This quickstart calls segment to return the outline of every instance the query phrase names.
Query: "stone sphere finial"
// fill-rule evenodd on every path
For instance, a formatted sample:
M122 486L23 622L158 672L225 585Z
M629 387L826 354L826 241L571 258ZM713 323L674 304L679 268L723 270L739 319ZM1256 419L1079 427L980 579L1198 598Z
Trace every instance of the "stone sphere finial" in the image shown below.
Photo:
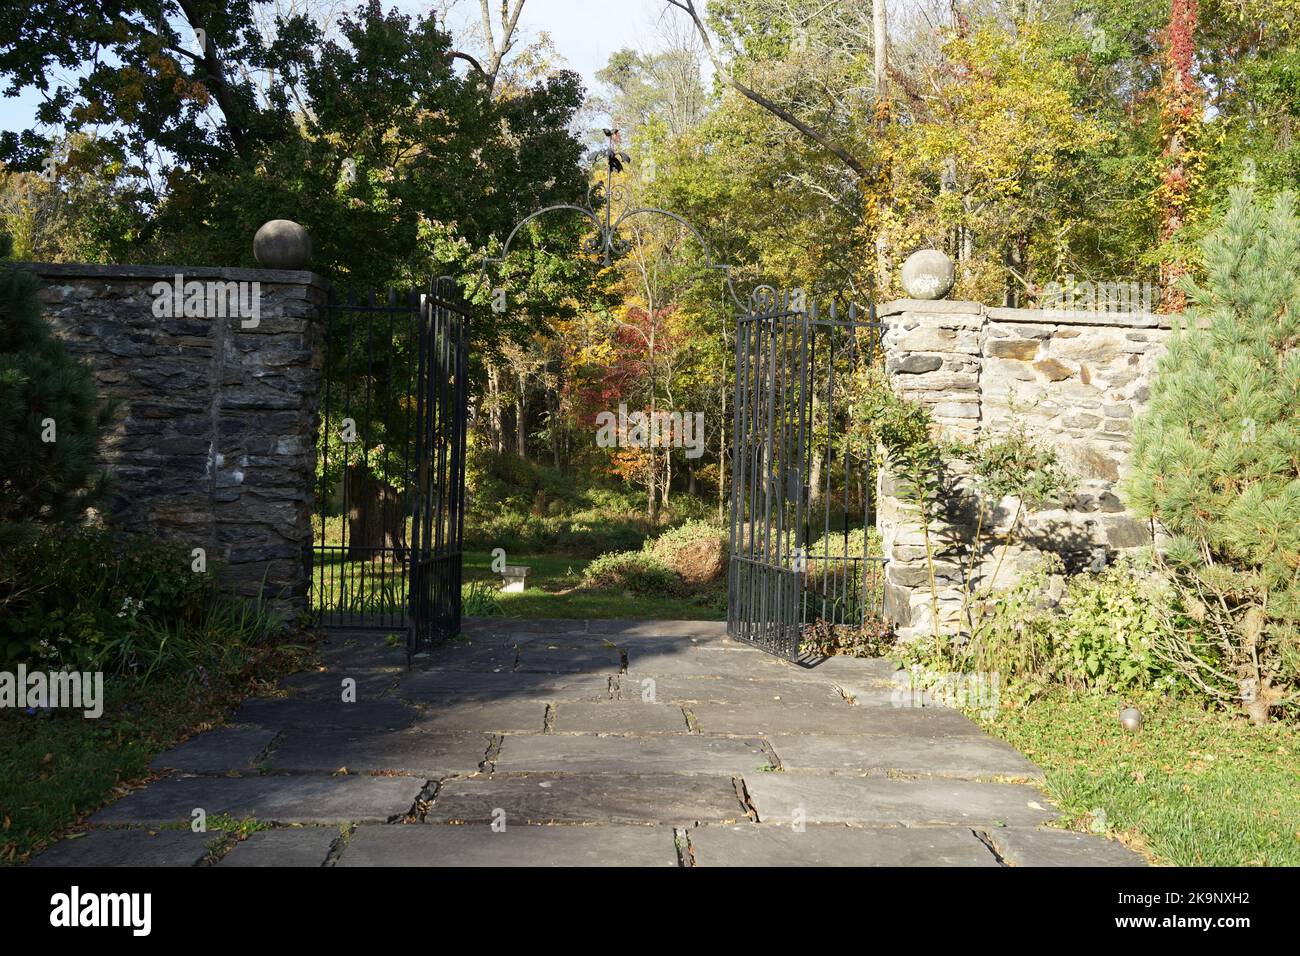
M903 264L900 275L902 286L909 297L914 299L931 300L944 298L951 290L955 281L955 267L952 259L939 250L925 249L913 253Z
M258 229L253 239L253 251L258 264L269 269L294 270L306 269L311 262L312 246L309 234L303 226L290 220L276 219L267 222Z

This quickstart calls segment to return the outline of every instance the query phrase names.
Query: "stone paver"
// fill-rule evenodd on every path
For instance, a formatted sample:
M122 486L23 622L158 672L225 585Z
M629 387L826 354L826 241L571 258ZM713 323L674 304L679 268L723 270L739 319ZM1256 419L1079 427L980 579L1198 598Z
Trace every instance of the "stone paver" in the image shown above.
M191 832L188 828L149 831L144 829L92 830L78 837L64 839L32 860L32 866L105 866L109 867L162 866L196 866L208 853L208 843L216 841L216 835Z
M982 734L978 727L957 711L940 708L896 708L856 706L843 701L837 705L823 706L768 704L722 704L707 702L688 705L702 733L754 735L782 733L791 734L906 735L920 737Z
M327 635L317 650L322 662L332 669L344 670L385 669L397 670L407 665L405 640L391 644L382 631L344 633Z
M983 834L1007 865L1021 867L1081 866L1086 867L1129 867L1146 865L1142 857L1118 842L1086 834L1055 829L1007 827L983 830Z
M541 700L505 700L500 702L482 701L458 701L428 704L424 713L413 725L416 731L473 731L487 733L543 733L548 704Z
M708 826L691 829L688 839L695 867L789 866L940 866L997 867L997 859L971 830L963 827L891 828L866 829L832 825L806 827L801 833L785 826L748 823L729 826Z
M340 829L336 827L294 827L254 832L233 847L219 862L218 866L243 867L319 867L323 865L334 842L340 838Z
M844 704L846 700L830 682L813 682L804 680L754 679L739 677L698 677L686 675L629 674L618 675L619 695L621 699L640 700L651 694L659 702L711 702L753 705L779 704L828 705Z
M476 778L454 778L444 782L426 819L443 823L485 824L503 818L506 824L600 823L637 823L667 825L688 825L704 821L728 823L744 816L731 778L682 775L642 775L590 774L566 776L537 775Z
M339 859L338 866L491 866L516 867L615 866L670 867L679 866L673 827L620 825L578 826L509 825L499 832L484 824L455 826L363 826L356 829Z
M640 774L661 773L730 775L757 772L771 765L757 739L717 738L681 734L648 736L580 736L558 735L536 736L507 736L503 741L494 767L501 773L541 773L546 772L620 774Z
M489 737L482 733L436 733L406 731L360 734L354 732L297 730L287 732L270 756L269 765L275 771L333 773L345 768L350 774L395 773L432 777L455 773L473 773L484 759L488 749Z
M1032 826L1047 822L1056 816L1044 796L1034 787L1016 784L978 783L962 781L916 781L844 776L819 776L784 773L760 773L745 777L745 785L760 822L789 823L801 816L806 823L844 823L870 826L893 825Z
M532 672L550 674L572 673L577 674L617 674L622 666L622 654L618 648L599 645L580 648L575 648L538 642L519 647L517 670L524 673Z
M1039 779L1042 772L1008 744L984 736L958 735L944 737L816 735L773 735L769 740L785 771L822 771L864 773L875 771L942 777Z
M612 700L608 701L584 701L562 702L554 705L553 733L593 733L622 734L685 733L690 729L680 706L667 703L645 702L638 700Z
M173 769L195 773L224 773L232 770L245 771L256 769L257 762L276 735L274 731L256 727L227 727L199 734L175 748L160 755L150 765L153 770Z
M306 671L291 675L280 681L279 687L295 697L314 698L328 700L342 700L344 693L343 680L354 681L353 689L357 700L373 700L384 696L397 680L398 672L386 670L382 671L363 669L351 671L345 668L319 671Z
M454 701L483 701L497 703L518 699L531 700L610 699L610 675L554 675L534 673L485 673L433 669L425 671L414 671L403 674L390 695L415 704L435 704Z
M283 680L283 696L249 700L230 717L231 725L198 735L153 762L169 775L117 800L91 817L89 834L57 845L35 861L206 866L219 835L188 832L193 810L270 824L220 857L220 866L443 865L722 865L1126 865L1142 861L1121 846L1091 836L1041 828L1058 816L1039 789L1022 781L1039 779L1037 768L1006 744L992 739L956 710L898 705L888 661L834 658L803 667L727 639L722 622L486 619L467 620L463 637L406 663L404 644L375 631L333 634L320 649L323 666ZM356 680L357 703L342 701L343 678Z
M398 700L385 698L366 700L359 697L355 702L346 702L341 699L290 698L256 698L246 701L235 713L234 720L239 723L254 724L269 728L340 728L377 731L409 727L419 714L413 707Z
M237 778L213 777L184 777L160 781L127 795L91 816L91 824L144 824L189 823L194 809L203 809L209 818L226 813L238 819L253 818L261 822L329 824L353 821L384 822L410 811L423 784L418 778L402 777L275 775Z

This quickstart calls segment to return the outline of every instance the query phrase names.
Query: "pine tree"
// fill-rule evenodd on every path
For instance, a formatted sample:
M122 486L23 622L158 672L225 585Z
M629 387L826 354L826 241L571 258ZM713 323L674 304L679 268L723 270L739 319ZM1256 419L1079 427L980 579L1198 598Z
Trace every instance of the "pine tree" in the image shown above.
M1218 698L1238 700L1255 722L1264 722L1271 708L1296 702L1300 654L1300 309L1294 270L1300 259L1300 225L1293 195L1283 194L1265 208L1248 189L1236 189L1224 223L1203 242L1204 280L1182 282L1189 304L1186 323L1176 331L1154 377L1150 405L1134 424L1134 472L1128 484L1129 501L1142 513L1157 520L1173 537L1165 556L1200 636L1187 637L1173 655L1188 677Z
M111 408L99 401L90 369L71 358L43 316L37 295L40 282L34 275L0 261L0 544L24 526L77 520L104 487L95 456L99 439L111 416ZM11 245L7 236L0 236L0 260L7 259Z

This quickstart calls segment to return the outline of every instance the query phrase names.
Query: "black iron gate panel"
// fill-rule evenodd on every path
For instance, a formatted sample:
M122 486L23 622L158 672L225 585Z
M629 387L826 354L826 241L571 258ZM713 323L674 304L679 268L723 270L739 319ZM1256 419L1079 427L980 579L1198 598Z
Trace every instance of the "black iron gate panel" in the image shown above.
M413 518L413 559L411 566L408 653L412 655L459 632L462 606L462 553L467 406L468 312L456 284L446 277L436 280L424 302L417 401L416 459L418 466Z
M322 626L405 631L410 651L459 630L460 574L466 406L467 313L452 279L438 279L424 292L331 295L326 309L325 348L320 414L311 605Z
M874 518L874 476L869 455L856 455L847 439L851 382L864 363L879 361L880 324L875 321L874 305L864 320L854 304L844 310L833 304L824 315L800 293L758 294L749 312L738 319L732 453L728 634L793 661L801 657L804 629L818 620L837 625L860 625L880 611L884 563L871 546Z

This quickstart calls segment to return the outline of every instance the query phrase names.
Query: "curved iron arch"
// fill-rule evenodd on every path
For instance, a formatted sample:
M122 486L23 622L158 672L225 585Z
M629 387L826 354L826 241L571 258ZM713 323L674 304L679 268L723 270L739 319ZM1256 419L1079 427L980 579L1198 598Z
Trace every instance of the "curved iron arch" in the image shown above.
M538 208L519 220L508 233L498 255L492 256L485 253L477 280L467 293L467 299L472 299L483 286L489 267L503 263L515 238L524 226L548 213L563 211L575 212L589 219L596 228L597 234L585 243L585 251L602 255L605 265L611 264L613 254L620 254L631 245L618 237L618 231L625 222L637 216L651 214L662 215L677 222L688 230L704 251L704 267L721 273L727 293L737 308L743 311L754 307L753 297L747 306L737 294L732 280L730 264L716 262L711 244L696 226L680 214L657 207L639 206L623 208L616 217L611 218L611 208L618 197L623 194L625 187L612 181L613 169L610 159L630 161L630 157L614 148L618 131L607 132L607 146L595 153L593 161L606 160L607 168L604 183L589 183L587 191L587 205L560 203ZM595 209L591 199L594 185L603 185L606 199L602 214ZM753 294L761 297L763 286Z

